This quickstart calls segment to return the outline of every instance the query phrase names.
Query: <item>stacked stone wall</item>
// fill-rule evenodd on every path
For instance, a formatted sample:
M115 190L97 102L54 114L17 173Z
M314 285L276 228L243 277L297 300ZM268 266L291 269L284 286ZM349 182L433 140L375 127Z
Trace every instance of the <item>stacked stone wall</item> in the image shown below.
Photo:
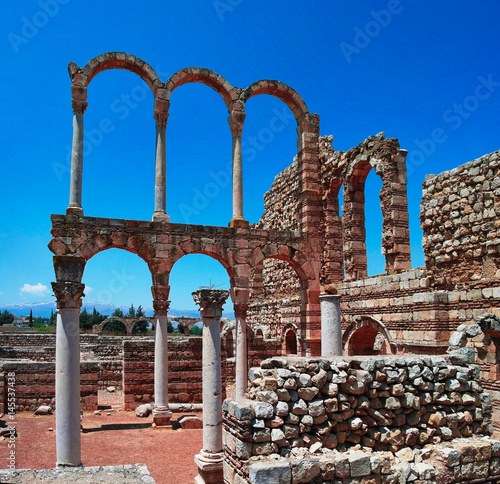
M16 411L34 411L41 405L50 405L54 410L55 406L55 362L37 362L12 360L0 362L0 371L2 375L0 389L1 393L0 404L4 406L3 412L6 411L5 404L8 391L6 375L14 375L15 382L14 389ZM86 410L97 410L98 375L99 370L97 362L82 362L80 373L80 391L81 409Z
M484 392L480 382L480 367L472 363L474 357L470 351L457 350L446 356L411 356L332 358L271 358L250 371L251 384L246 399L224 401L225 480L229 483L262 482L263 474L277 465L287 478L273 482L354 482L353 478L371 477L377 482L395 482L406 472L415 474L413 482L454 482L499 474L500 444L487 440L473 440L471 436L492 435L491 396ZM441 468L429 458L433 455L451 452L452 448L456 459ZM455 476L456 481L433 480L437 475Z
M202 337L170 337L168 341L169 355L169 372L168 376L169 382L168 386L170 403L202 403ZM125 340L123 344L124 351L123 374L124 409L135 409L140 403L154 403L154 341L150 339L135 340ZM225 349L222 353L222 376L223 386L226 385L226 373L231 371L228 383L234 382L234 363L226 364L226 353Z
M99 375L98 384L99 390L104 390L110 386L114 386L116 390L123 390L123 361L114 359L112 360L101 360L98 362L99 368Z
M421 225L424 232L423 243L427 268L433 273L436 285L446 287L479 283L485 288L492 280L500 279L500 153L498 151L435 176L429 175L423 185L423 195L421 209Z

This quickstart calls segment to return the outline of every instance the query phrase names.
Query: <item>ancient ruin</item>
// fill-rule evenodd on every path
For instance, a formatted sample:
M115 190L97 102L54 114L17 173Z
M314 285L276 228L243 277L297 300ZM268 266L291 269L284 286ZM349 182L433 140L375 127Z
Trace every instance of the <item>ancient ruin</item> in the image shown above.
M264 80L239 89L209 69L185 68L163 82L149 65L133 55L117 52L99 55L82 68L70 63L74 131L69 205L64 215L52 215L52 239L49 246L54 255L57 326L56 345L52 335L2 335L2 372L14 368L31 383L41 374L47 374L33 403L29 383L19 391L19 407L28 409L40 403L56 403L57 465L80 466L80 408L96 409L98 390L111 383L123 390L126 410L148 401L154 404L155 425L169 426L172 405L204 402L204 443L196 460L199 470L197 483L392 482L493 482L500 474L500 443L489 439L494 430L491 415L500 409L500 376L497 344L500 337L500 200L499 151L438 175L429 175L424 183L421 210L425 267L412 268L407 197L406 154L396 139L377 133L345 153L332 148L333 136L319 136L319 116L310 113L300 95L280 81ZM153 91L156 126L155 205L151 222L85 217L82 202L83 134L88 85L97 74L108 69L126 69L139 75ZM219 93L228 108L233 154L233 216L226 227L177 224L167 214L165 134L172 91L190 82L204 83ZM127 250L143 258L151 271L155 338L113 338L98 334L80 336L78 320L85 288L81 283L86 263L99 252L112 248ZM261 93L277 97L291 109L297 122L297 154L291 165L278 175L265 197L265 211L259 223L250 226L243 215L242 141L246 100ZM170 271L181 256L204 253L220 262L230 277L230 294L213 291L193 293L204 325L203 338L187 337L174 341L167 337ZM372 167L381 179L382 243L386 273L368 278L364 202L365 181ZM221 306L233 306L236 322L220 333ZM234 398L223 401L226 387L234 382ZM343 192L343 208L339 207L339 190ZM137 320L126 323L129 334ZM182 322L189 328L196 320Z

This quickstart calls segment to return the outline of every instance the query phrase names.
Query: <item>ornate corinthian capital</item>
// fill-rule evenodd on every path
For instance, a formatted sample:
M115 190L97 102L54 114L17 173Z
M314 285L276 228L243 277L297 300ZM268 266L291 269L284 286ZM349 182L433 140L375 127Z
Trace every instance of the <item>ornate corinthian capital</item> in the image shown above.
M76 115L83 115L87 107L88 107L88 103L73 99L72 102L73 113Z
M154 300L153 303L153 307L155 312L155 316L167 316L171 301L169 300Z
M225 290L205 289L201 289L192 293L193 298L196 304L200 306L200 313L203 318L222 318L222 308L229 295L229 291Z
M82 304L82 300L81 300L85 286L83 283L73 282L51 282L54 293L54 295L57 299L57 308L60 309L70 308L77 309L81 308Z
M245 319L249 305L245 303L236 303L232 306L234 307L235 318L238 319Z

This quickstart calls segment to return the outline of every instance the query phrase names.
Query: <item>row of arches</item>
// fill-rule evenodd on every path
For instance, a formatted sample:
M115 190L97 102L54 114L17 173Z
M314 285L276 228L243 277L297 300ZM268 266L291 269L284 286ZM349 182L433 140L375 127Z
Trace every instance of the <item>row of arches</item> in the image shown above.
M242 133L245 120L245 104L250 98L262 94L267 94L284 102L292 112L297 123L298 143L298 163L304 168L302 178L300 191L306 193L298 210L305 213L312 208L314 196L313 191L319 188L318 175L312 168L317 155L314 149L319 135L319 119L316 115L310 114L305 103L298 93L289 86L279 81L271 80L258 81L243 89L232 86L224 77L208 69L196 67L185 68L172 75L163 83L151 66L135 56L120 52L111 52L99 56L91 60L82 69L74 63L69 63L69 71L72 82L72 101L74 116L73 147L72 151L70 199L67 214L83 215L82 199L83 145L83 115L87 107L87 87L95 76L101 72L112 69L123 69L139 75L150 88L154 98L154 117L156 121L155 188L155 206L153 221L162 222L170 222L166 207L166 146L165 133L169 112L171 94L177 87L190 83L201 83L215 90L222 97L229 114L228 122L232 137L232 197L233 213L229 227L245 227L249 225L243 214L243 164ZM305 219L303 230L311 230L312 223Z

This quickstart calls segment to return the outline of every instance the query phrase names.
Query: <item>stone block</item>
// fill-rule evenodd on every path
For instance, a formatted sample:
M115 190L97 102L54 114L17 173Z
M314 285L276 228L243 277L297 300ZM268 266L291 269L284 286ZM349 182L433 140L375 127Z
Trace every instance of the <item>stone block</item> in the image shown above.
M292 472L289 464L285 462L262 461L250 465L249 470L249 479L251 484L291 484L292 478Z

